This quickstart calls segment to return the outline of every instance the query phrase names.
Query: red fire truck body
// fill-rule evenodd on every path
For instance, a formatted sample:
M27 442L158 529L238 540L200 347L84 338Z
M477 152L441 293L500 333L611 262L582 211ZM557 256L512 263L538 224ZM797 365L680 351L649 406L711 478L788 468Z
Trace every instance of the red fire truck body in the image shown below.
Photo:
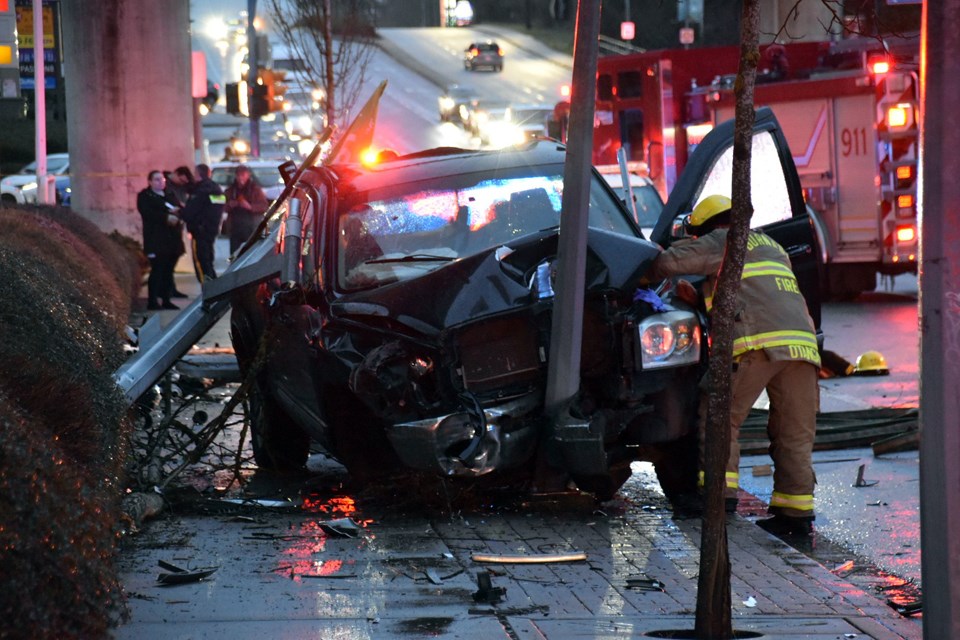
M877 41L864 39L856 43L805 42L762 47L754 105L772 107L786 134L824 251L825 284L834 295L850 295L875 288L876 272L892 274L916 270L917 250L916 189L919 111L917 74L909 67L892 66L884 73L875 73L869 65L881 61L894 62ZM650 176L665 199L692 149L715 124L734 117L733 83L739 60L738 46L696 49L666 50L600 58L598 65L598 81L594 128L593 164L615 164L617 151L623 147L629 160L646 162ZM562 123L565 102L555 110Z

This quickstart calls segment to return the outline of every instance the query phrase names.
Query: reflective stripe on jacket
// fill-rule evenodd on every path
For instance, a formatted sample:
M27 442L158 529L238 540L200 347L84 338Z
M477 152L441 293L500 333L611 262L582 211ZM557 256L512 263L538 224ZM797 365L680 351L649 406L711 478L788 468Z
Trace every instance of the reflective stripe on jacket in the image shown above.
M803 360L820 367L820 359L814 326L786 253L776 241L761 232L751 231L747 241L747 252L737 300L734 330L733 355L736 358L751 350L764 350L771 360ZM727 229L720 228L698 238L677 242L657 257L651 269L651 277L658 278L696 274L706 276L704 295L708 312L712 310L712 299L718 273L725 253Z

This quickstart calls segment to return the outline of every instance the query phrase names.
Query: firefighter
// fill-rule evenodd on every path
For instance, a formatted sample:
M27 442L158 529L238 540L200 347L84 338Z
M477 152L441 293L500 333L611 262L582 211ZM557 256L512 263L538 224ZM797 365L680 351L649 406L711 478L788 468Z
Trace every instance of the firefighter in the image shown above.
M730 426L731 448L726 468L727 511L735 511L739 480L739 428L762 391L766 389L770 402L767 430L770 441L770 453L775 465L773 490L769 510L773 517L757 523L776 534L808 535L813 532L815 475L811 463L819 400L818 371L820 360L814 327L785 250L775 241L759 231L750 231L735 318ZM691 233L697 237L677 242L657 257L652 266L650 276L657 279L688 274L706 275L703 293L707 310L711 312L714 287L725 252L727 233L731 219L731 201L725 195L710 195L696 206L689 219ZM701 439L706 423L706 401L700 411Z

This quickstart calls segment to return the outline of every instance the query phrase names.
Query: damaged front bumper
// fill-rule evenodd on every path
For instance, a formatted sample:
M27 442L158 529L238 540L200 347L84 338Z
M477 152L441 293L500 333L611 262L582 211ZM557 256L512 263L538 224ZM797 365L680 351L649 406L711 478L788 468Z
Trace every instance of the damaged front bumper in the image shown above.
M462 411L415 421L390 425L387 430L388 437L395 451L405 465L414 469L441 473L448 476L475 477L499 470L518 466L531 458L536 447L540 421L531 416L542 406L542 393L529 393L506 401L496 406L471 408L465 404Z

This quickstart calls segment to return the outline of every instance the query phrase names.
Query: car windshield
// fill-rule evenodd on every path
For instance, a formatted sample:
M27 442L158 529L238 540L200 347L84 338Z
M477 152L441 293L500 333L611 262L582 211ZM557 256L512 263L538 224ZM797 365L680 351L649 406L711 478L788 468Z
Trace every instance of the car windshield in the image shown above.
M47 170L48 174L60 174L66 171L69 165L69 157L47 157ZM24 174L36 174L37 168L37 163L34 161L25 166L20 172Z
M415 277L441 267L446 263L549 230L554 232L559 227L563 185L563 167L558 165L541 174L531 175L528 171L506 176L486 173L444 178L438 182L401 185L367 193L365 202L355 200L342 203L338 227L337 267L339 287L347 290L374 287ZM591 227L635 237L639 234L628 220L623 209L595 179L590 188L589 223Z

